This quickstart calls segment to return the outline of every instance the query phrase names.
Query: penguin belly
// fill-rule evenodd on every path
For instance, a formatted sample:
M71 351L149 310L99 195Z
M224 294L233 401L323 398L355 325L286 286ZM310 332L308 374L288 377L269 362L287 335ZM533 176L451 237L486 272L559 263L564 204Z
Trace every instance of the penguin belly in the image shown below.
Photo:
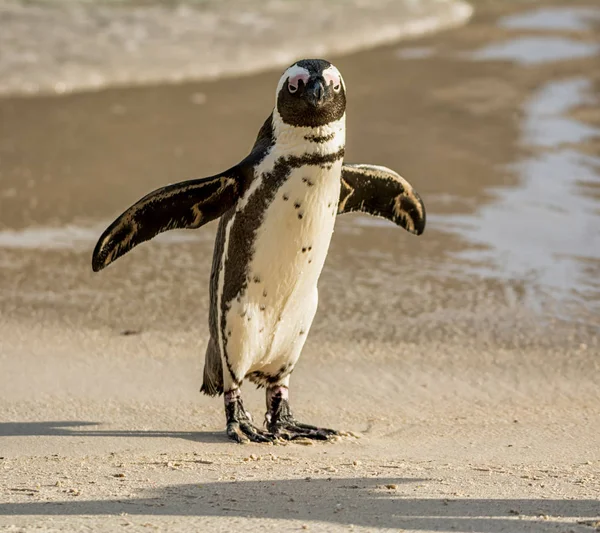
M307 166L292 169L287 179L280 187L264 212L262 222L255 235L252 258L248 266L247 286L236 297L227 311L224 332L227 336L226 354L230 368L239 379L248 376L259 384L275 380L289 374L299 356L316 311L318 300L317 284L329 247L336 219L341 183L340 178L342 161L338 161L329 167Z

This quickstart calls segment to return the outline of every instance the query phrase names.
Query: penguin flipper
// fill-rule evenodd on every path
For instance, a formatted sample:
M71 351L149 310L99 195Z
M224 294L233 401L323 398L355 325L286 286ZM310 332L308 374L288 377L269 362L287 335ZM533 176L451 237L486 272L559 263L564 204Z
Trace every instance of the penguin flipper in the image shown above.
M426 218L425 207L420 197L409 182L390 169L380 166L364 164L345 164L342 168L341 181L342 185L338 207L338 214L360 211L389 220L413 234L420 235L425 229Z
M195 229L219 217L234 205L240 196L243 180L241 173L236 166L228 171L208 178L189 180L159 188L145 196L122 213L104 232L95 247L92 258L92 269L96 272L101 270L139 244L146 241L167 230L180 228Z

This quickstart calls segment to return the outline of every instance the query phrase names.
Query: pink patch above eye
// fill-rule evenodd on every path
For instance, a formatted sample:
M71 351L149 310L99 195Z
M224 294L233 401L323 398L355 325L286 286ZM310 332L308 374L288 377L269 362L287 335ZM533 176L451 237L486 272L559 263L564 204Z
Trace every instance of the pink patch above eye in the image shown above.
M288 85L293 88L297 90L299 81L302 81L306 85L309 79L309 75L307 72L303 72L294 75L288 79Z
M326 69L323 73L324 78L327 85L333 84L334 88L335 87L339 86L341 82L339 73L331 69Z

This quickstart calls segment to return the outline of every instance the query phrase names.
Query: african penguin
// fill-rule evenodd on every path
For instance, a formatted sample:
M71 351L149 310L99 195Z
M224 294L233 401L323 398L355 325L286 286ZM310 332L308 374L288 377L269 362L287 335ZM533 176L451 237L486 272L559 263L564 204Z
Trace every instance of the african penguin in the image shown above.
M284 72L277 86L275 108L262 126L250 154L234 167L212 177L181 182L158 189L139 200L113 222L100 238L93 253L92 268L99 271L137 245L167 230L177 228L197 228L219 217L210 284L209 340L206 352L202 392L209 395L224 394L228 437L238 442L304 438L327 439L338 432L300 423L291 414L288 397L289 381L311 326L318 304L318 280L323 267L338 214L359 211L387 219L419 236L425 228L425 206L412 186L395 172L382 166L344 163L346 87L338 69L324 59L299 60ZM256 428L242 402L240 387L245 378L266 389L266 429Z

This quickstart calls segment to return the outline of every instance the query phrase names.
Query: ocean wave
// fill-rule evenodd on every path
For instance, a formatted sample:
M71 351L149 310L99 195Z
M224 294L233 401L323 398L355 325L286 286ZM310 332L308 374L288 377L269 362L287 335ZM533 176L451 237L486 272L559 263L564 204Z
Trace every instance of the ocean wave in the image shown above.
M0 95L19 94L62 93L103 88L109 86L204 80L237 75L288 65L300 57L323 56L347 53L462 24L472 15L472 6L461 0L254 0L193 0L182 3L173 1L142 3L119 0L40 0L36 1L4 0L0 5Z

